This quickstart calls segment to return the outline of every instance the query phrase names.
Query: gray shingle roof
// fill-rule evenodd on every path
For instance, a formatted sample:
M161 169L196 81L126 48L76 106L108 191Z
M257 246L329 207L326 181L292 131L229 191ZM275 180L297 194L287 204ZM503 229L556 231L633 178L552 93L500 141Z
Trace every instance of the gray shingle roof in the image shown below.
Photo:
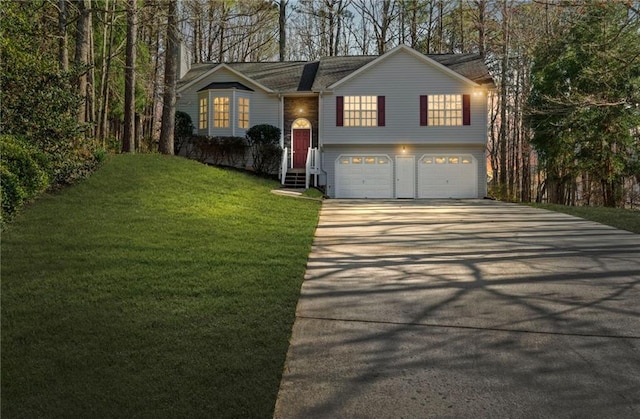
M324 57L318 61L310 62L299 61L289 62L268 62L224 63L230 68L242 74L267 88L277 92L301 92L318 91L328 87L369 63L379 56L345 56L343 57ZM428 57L473 81L482 85L493 87L493 80L481 57L477 54L429 54ZM184 78L180 80L179 87L196 79L217 66L220 63L203 63L193 65Z
M321 59L315 81L313 85L313 90L318 91L327 87L347 76L365 65L379 57L377 56L348 56L344 57L325 57Z

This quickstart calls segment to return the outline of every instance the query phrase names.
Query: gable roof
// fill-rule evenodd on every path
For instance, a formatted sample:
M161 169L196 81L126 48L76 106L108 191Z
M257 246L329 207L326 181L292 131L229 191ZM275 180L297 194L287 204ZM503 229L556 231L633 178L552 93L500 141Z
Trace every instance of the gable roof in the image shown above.
M372 65L401 50L406 51L435 67L469 83L493 87L493 80L481 57L477 54L434 54L424 55L406 46L402 45L380 56L342 56L324 57L317 61L262 62L208 63L195 64L178 83L179 92L197 81L204 80L207 76L225 68L260 87L268 92L286 93L299 92L317 92L323 90L347 80Z
M212 90L235 89L240 90L251 91L255 91L239 82L213 82L197 91Z

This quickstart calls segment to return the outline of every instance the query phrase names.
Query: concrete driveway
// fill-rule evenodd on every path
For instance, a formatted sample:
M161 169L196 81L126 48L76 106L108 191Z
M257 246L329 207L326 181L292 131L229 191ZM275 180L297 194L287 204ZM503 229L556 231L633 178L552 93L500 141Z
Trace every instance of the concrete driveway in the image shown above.
M347 201L330 199L324 203L305 278L275 412L276 418L588 418L640 418L640 236L558 213L484 200Z

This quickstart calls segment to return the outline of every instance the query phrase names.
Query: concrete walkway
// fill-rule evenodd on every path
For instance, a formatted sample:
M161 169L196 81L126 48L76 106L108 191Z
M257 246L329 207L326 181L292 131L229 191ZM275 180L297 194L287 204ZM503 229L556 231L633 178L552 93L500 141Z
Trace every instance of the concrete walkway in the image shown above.
M275 412L276 418L640 418L640 236L558 213L484 200L347 201L329 200L324 203L303 287Z

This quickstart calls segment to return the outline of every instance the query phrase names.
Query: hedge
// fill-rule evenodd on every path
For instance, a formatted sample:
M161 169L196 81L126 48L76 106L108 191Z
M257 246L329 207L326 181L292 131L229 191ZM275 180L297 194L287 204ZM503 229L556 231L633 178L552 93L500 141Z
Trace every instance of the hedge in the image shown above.
M0 162L0 191L2 203L1 207L0 220L4 221L11 217L23 203L31 199L46 189L50 184L49 166L47 158L39 151L24 141L14 136L2 135L0 139L0 154L2 158Z

